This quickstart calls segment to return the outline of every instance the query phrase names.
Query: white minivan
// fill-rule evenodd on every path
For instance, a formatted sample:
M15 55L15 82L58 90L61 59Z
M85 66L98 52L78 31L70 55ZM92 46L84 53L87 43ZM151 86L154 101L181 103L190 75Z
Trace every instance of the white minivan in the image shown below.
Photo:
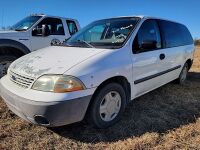
M9 67L7 75L2 78L0 82L0 93L9 108L17 115L26 120L35 124L52 127L53 126L60 126L80 121L87 116L87 118L95 127L104 128L111 126L119 120L129 102L142 95L165 84L175 80L182 84L186 79L187 73L193 63L194 44L190 33L184 25L175 22L157 18L140 16L132 16L130 17L121 17L99 20L90 24L75 34L62 46L53 46L39 50L24 56L13 62Z

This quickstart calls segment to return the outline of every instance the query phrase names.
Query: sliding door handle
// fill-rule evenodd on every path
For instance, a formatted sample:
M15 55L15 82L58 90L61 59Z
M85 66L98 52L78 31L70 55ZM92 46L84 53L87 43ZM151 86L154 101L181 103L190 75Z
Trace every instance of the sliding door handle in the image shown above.
M160 61L161 60L165 59L165 54L160 54L159 59L160 57Z

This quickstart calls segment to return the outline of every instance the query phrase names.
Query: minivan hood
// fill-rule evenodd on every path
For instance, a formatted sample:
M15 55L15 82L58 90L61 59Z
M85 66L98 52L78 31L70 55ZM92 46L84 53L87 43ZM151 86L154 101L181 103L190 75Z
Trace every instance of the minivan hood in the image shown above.
M42 75L47 74L62 74L74 66L89 58L102 52L106 50L101 49L89 48L68 47L56 46L51 46L31 53L22 57L18 59L12 63L9 69L16 73L30 77L37 78Z

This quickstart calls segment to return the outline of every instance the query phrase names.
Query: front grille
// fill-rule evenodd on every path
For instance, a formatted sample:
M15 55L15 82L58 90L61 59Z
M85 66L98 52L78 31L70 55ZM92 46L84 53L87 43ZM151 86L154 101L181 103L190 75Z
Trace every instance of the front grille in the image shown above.
M24 88L28 88L33 84L34 80L34 78L29 77L21 75L10 70L9 73L10 80L19 86Z

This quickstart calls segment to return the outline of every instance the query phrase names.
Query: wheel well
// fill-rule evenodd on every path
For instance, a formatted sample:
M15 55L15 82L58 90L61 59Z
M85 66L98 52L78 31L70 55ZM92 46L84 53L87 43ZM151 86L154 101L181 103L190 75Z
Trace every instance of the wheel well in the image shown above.
M127 103L129 103L131 99L131 86L127 79L125 77L121 76L117 76L110 78L101 83L97 88L92 97L92 101L100 89L104 87L106 85L110 83L114 83L112 82L120 84L124 89L126 93L127 99Z
M5 46L1 46L0 49L0 55L13 55L17 57L21 57L21 56L25 55L22 51L17 48L13 47Z
M192 65L192 61L193 60L189 59L185 62L188 64L189 68L190 69Z
M106 85L110 83L114 83L112 82L120 84L125 90L127 99L127 105L131 100L131 86L127 79L125 77L121 76L116 76L111 78L110 78L101 83L97 88L92 96L91 100L89 104L85 115L85 119L89 119L88 117L91 105L93 101L95 96L98 94L99 90L103 88Z

